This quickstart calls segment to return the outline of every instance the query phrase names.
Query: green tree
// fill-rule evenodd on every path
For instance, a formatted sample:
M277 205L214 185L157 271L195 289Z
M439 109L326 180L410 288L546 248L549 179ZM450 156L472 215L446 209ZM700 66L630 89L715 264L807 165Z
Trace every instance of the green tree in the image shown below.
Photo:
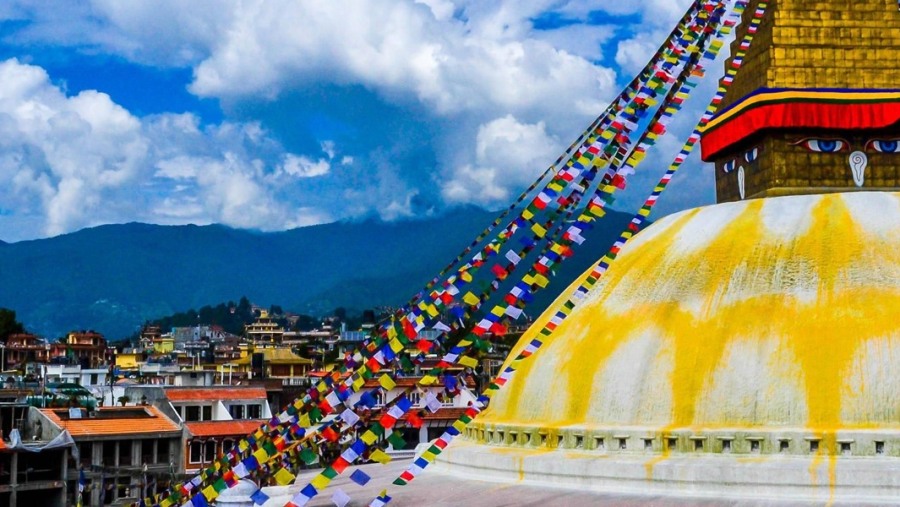
M4 308L0 308L0 341L6 343L7 339L10 335L25 332L24 326L16 320L16 311Z

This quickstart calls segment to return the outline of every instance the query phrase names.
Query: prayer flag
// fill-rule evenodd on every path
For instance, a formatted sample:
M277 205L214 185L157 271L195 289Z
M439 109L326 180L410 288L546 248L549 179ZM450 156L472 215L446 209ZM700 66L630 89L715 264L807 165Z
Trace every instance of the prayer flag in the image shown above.
M351 480L361 486L365 486L370 480L370 477L366 473L359 469L356 469L350 476L350 480Z

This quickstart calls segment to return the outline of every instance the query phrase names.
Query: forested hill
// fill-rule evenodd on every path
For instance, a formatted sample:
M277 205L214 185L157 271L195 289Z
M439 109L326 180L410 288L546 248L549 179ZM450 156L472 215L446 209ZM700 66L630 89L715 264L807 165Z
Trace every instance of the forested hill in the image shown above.
M494 219L498 213L472 208L461 208L438 218L396 222L369 221L320 225L273 233L263 233L218 226L161 226L136 223L95 227L48 239L4 244L0 250L0 307L13 308L28 329L52 339L74 329L96 329L114 340L130 335L146 320L245 296L264 307L275 303L288 311L319 315L340 306L353 310L404 303ZM589 239L534 306L536 310L551 301L566 284L597 259L621 230L629 217L613 212L585 236Z

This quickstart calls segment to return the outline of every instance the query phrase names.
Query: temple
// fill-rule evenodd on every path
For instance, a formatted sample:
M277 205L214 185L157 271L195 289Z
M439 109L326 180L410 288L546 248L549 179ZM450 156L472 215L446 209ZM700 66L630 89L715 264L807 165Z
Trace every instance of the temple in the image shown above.
M702 143L704 161L715 162L717 202L772 196L879 189L900 189L900 88L900 67L900 8L891 0L848 2L805 0L781 0L770 3L768 21L761 27L717 117L707 126Z
M769 11L721 109L706 128L702 140L703 158L715 163L718 204L665 217L627 243L605 275L529 361L521 363L508 385L436 462L442 473L501 482L678 498L695 497L771 499L822 502L891 503L900 498L900 368L900 330L894 313L900 306L900 155L896 146L900 133L900 12L896 1L778 0L769 3ZM578 281L536 323L546 322L560 309ZM540 324L525 334L510 357L524 349L541 329ZM746 12L748 17L760 2L753 0Z

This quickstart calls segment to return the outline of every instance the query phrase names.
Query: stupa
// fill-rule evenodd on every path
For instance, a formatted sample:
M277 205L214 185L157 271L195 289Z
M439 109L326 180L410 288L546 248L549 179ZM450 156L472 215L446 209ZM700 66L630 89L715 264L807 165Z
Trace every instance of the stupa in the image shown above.
M718 204L665 217L629 241L602 280L528 362L524 362L487 410L437 460L438 471L481 479L642 494L708 496L723 499L749 497L880 504L900 502L900 192L900 10L895 0L774 0L722 110L703 133L703 159L715 163ZM537 322L546 322L569 296L567 290ZM523 336L511 358L539 332L538 326Z

